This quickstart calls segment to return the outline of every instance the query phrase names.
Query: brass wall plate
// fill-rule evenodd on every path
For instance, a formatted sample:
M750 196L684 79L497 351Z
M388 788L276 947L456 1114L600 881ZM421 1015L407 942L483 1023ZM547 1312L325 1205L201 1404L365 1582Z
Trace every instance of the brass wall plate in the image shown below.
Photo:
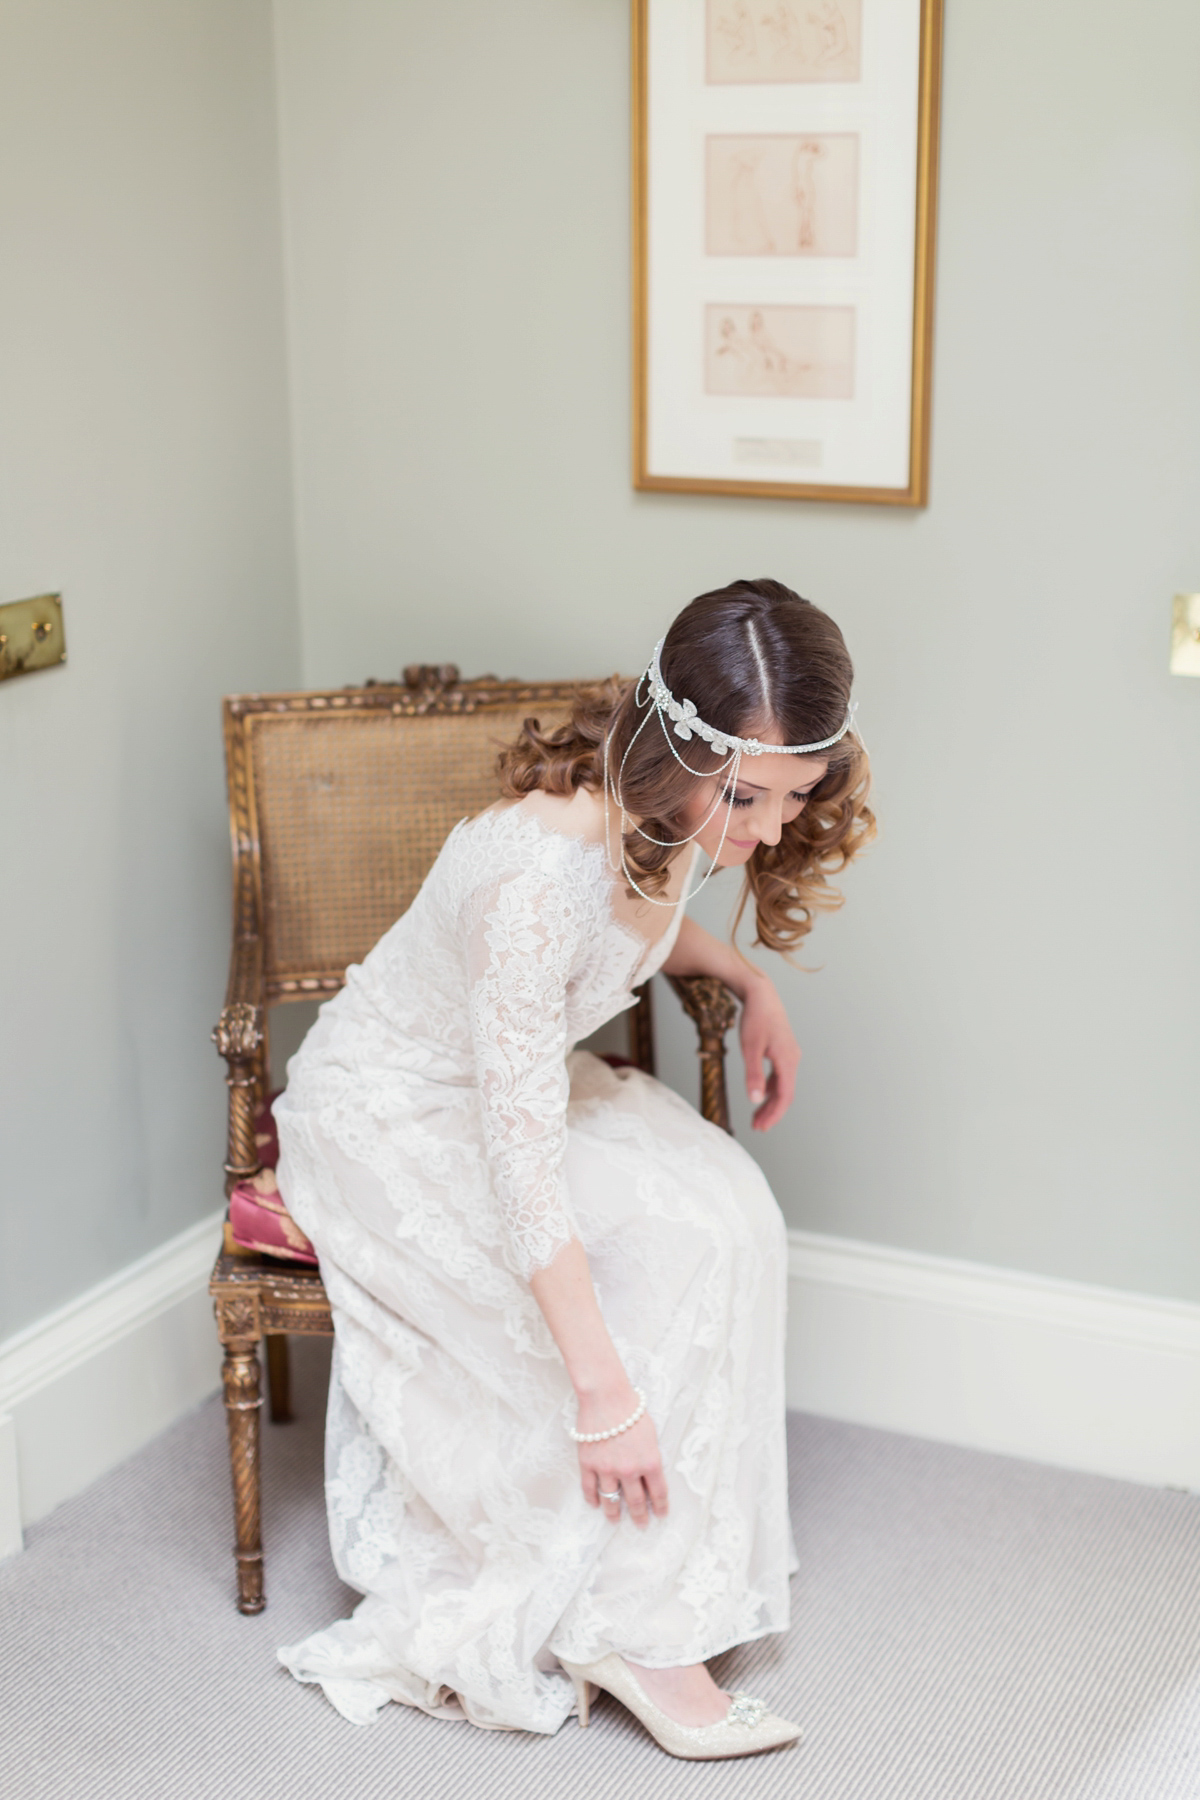
M1200 676L1200 594L1177 594L1173 599L1170 669L1173 674Z
M0 681L66 662L66 651L62 617L61 595L52 594L0 605Z

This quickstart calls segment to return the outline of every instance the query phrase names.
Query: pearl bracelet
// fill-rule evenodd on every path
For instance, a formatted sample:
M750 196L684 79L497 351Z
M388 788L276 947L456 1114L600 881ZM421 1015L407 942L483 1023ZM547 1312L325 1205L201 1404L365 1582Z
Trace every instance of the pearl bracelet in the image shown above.
M594 1433L582 1433L568 1426L568 1434L573 1441L580 1444L596 1443L613 1438L623 1433L640 1421L646 1411L647 1403L645 1393L639 1388L635 1387L634 1392L638 1399L638 1406L631 1416L624 1422L608 1430Z

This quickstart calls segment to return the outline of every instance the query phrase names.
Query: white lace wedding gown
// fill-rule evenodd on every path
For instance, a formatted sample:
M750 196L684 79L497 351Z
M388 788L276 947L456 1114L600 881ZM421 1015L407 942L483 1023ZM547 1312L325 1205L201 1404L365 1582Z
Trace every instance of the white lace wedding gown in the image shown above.
M287 1093L278 1103L281 1194L317 1249L336 1329L326 1448L326 1493L334 1558L341 1578L366 1596L351 1616L278 1653L298 1679L318 1682L347 1719L366 1724L389 1699L489 1726L553 1732L573 1709L573 1690L555 1657L587 1662L612 1648L647 1666L687 1665L787 1625L791 1541L787 1514L783 1376L786 1235L774 1198L748 1153L669 1090L636 1069L617 1070L571 1045L631 1004L631 989L666 960L682 914L654 947L617 919L604 847L551 829L520 804L456 826L413 905L348 979L289 1064ZM643 1531L586 1506L567 1426L574 1418L573 1390L528 1282L573 1234L584 1244L606 1323L632 1382L646 1390L669 1481L670 1514Z

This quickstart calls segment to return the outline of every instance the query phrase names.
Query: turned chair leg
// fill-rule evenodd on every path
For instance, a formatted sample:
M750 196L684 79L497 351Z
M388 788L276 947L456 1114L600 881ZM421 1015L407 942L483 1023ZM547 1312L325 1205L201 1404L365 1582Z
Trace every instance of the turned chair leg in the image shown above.
M290 1397L290 1376L289 1347L287 1335L279 1333L272 1333L265 1336L269 1408L271 1422L277 1424L292 1422L293 1416Z
M238 1586L238 1610L245 1614L258 1614L264 1608L260 1489L260 1370L256 1341L246 1340L225 1344L223 1368L224 1389L234 1500Z

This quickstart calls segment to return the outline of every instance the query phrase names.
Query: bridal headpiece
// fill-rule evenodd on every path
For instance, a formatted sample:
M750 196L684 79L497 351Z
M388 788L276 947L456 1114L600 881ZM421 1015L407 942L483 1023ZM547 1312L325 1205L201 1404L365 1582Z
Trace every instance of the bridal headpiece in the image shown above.
M630 887L650 904L675 906L684 904L701 890L717 866L728 831L728 807L718 849L707 871L691 893L674 902L660 900L642 890L630 872L624 846L627 815L622 798L622 781L627 760L640 733L656 715L671 753L682 766L699 779L728 778L720 783L714 805L694 832L679 841L654 840L635 823L633 827L644 840L669 849L682 848L702 832L737 781L742 757L766 754L815 755L836 745L852 730L855 706L849 703L842 726L830 736L808 744L777 745L716 730L699 717L696 704L690 699L677 700L662 677L660 661L665 639L660 639L648 666L635 687L635 705L646 712L632 736L615 776L610 776L608 735L604 743L605 826L609 863L615 874L619 867ZM715 769L697 770L681 755L674 739L686 742L699 738L721 760ZM609 828L608 799L610 794L619 811L621 821L619 866L613 859Z

